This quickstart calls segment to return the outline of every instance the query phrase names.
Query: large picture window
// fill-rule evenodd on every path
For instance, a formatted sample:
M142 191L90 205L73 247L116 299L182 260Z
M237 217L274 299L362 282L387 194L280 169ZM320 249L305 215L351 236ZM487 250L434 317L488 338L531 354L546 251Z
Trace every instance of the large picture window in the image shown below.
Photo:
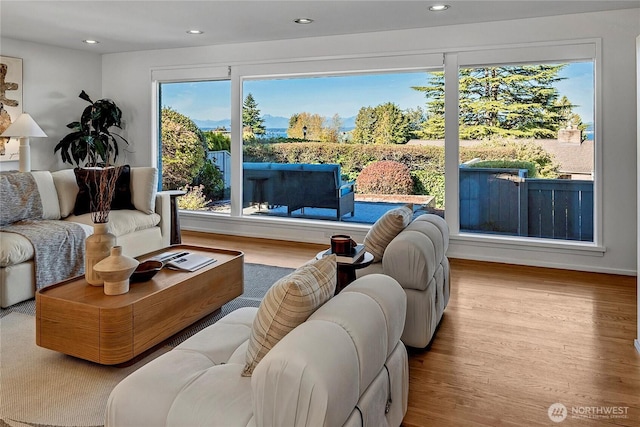
M416 213L432 211L442 203L441 197L444 193L443 147L425 148L418 144L426 118L424 93L418 89L429 80L430 72L423 71L329 76L297 77L270 79L246 79L243 84L243 215L252 215L315 219L372 224L385 212L408 203L413 203Z
M182 210L223 213L258 221L277 219L273 224L284 224L282 220L314 221L314 228L339 224L371 224L390 209L412 202L415 214L433 213L446 217L453 238L503 242L545 241L544 245L601 244L600 163L598 41L586 41L430 54L394 55L375 57L240 65L189 70L195 79L185 78L185 70L162 70L152 73L158 82L159 152L163 189L183 188L188 194L180 198Z

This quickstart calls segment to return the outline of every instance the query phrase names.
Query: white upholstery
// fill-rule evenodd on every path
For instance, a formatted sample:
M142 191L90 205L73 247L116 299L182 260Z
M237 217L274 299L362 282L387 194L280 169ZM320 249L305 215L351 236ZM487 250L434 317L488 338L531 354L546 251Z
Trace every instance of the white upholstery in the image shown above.
M138 210L114 210L110 212L109 231L115 235L117 244L123 246L123 252L129 256L137 256L158 249L169 246L170 238L170 197L165 193L154 191L157 184L157 172L155 168L143 167L132 167L131 172L131 184L133 203L147 210L153 205L152 211L148 213ZM0 306L6 307L34 297L35 291L33 256L34 249L29 240L23 236L15 233L0 232ZM73 168L54 172L42 171L31 172L36 182L43 205L43 219L61 219L74 222L82 226L87 236L94 232L90 214L76 216L72 214L78 189ZM148 198L153 197L152 203Z
M305 322L294 329L275 345L257 365L251 377L241 377L247 345L256 308L244 308L236 310L132 374L114 388L107 405L105 427L150 426L285 426L400 426L407 408L408 386L408 360L405 347L399 339L404 325L406 297L398 283L388 276L370 275L353 283L321 307ZM390 398L389 412L384 412ZM362 423L360 412L366 421Z
M43 219L56 220L61 218L59 203L55 186L53 181L49 172L45 171L33 171L31 173L37 185L40 196L42 200L43 212Z
M450 291L450 268L446 253L449 242L449 234L448 227L444 219L436 215L426 214L418 217L391 241L385 250L382 261L357 271L357 276L361 277L374 273L383 273L396 279L405 290L407 297L407 311L402 340L406 346L422 348L429 344L442 317L445 308L448 303Z
M131 178L131 188L132 202L137 210L147 214L153 214L155 211L155 196L158 184L158 173L156 168L152 167L137 167L131 169L130 180Z
M76 197L79 191L76 181L75 174L73 169L65 169L57 171L51 173L54 183L59 203L60 214L63 219L73 213Z

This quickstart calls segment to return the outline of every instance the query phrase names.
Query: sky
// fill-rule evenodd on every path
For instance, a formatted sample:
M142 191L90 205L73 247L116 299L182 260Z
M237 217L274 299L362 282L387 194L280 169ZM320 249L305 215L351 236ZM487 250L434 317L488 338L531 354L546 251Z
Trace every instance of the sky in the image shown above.
M307 78L295 78L264 80L244 80L243 95L252 94L262 115L280 116L289 118L292 114L305 111L330 118L337 113L343 118L356 116L362 106L373 106L392 101L402 109L421 107L425 108L426 101L423 93L411 89L412 86L421 86L427 84L427 72L398 73ZM222 120L230 118L230 81L211 81L209 82L169 83L162 85L162 105L171 107L175 110L193 119L200 120ZM580 115L585 123L593 122L593 63L571 63L561 71L560 76L568 78L555 84L561 95L566 95L575 106L574 111Z

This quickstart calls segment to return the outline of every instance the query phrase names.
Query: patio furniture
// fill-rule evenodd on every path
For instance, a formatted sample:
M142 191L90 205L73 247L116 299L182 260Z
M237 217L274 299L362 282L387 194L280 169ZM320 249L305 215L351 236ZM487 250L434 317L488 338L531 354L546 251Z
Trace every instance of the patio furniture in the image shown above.
M292 212L306 207L336 209L337 220L346 214L354 215L354 204L355 182L342 182L339 164L300 164L278 163L257 163L245 162L243 166L243 181L244 187L243 204L246 208L253 202L261 202L266 203L270 206L287 206L287 213L290 217Z

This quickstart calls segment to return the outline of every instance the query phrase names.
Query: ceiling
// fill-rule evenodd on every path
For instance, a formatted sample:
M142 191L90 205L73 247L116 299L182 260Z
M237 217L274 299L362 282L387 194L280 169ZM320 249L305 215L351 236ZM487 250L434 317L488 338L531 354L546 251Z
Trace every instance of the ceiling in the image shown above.
M322 0L272 1L219 0L199 1L97 1L89 0L67 1L51 1L1 0L0 5L0 36L68 48L107 53L263 41L417 28L589 12L640 7L640 0L630 1L580 1L522 0L500 1L444 1L451 8L442 12L430 12L427 7L441 0L333 1ZM299 17L311 18L315 22L305 25L297 24L292 21ZM190 29L201 29L205 34L191 36L185 32ZM82 43L86 39L96 39L100 44L90 45Z

